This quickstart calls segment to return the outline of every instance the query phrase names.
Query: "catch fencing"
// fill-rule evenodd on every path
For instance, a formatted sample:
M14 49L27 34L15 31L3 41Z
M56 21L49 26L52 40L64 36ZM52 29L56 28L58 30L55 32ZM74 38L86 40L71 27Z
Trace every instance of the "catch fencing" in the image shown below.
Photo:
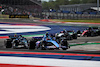
M52 12L42 12L43 15L48 16L44 18L55 19L100 19L100 14L77 14L65 13Z

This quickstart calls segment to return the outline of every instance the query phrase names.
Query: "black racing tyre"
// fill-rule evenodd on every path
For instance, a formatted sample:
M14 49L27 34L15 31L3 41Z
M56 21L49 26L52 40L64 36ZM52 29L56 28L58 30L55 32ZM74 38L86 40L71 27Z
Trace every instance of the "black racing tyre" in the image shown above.
M46 50L45 45L46 47L47 42L46 44L46 41L44 41L40 43L40 49L42 50Z
M100 30L96 33L99 35L100 35Z
M70 48L70 46L67 47Z
M91 36L93 37L94 36L94 32L91 32Z
M72 40L74 38L71 36L67 36L67 40Z
M46 48L45 47L41 47L41 50L46 50Z
M11 48L12 46L12 42L11 44L12 40L8 39L4 41L4 44L6 48Z
M73 39L77 39L77 34L73 34Z
M89 31L87 34L87 37L91 36L91 33Z
M68 43L67 40L64 40L61 45L68 47Z
M36 43L35 41L30 41L29 44L29 49L35 49Z
M66 46L66 48L61 48L64 50L68 49L69 48L68 45L69 47L67 40L63 40L65 41L62 41L61 45L64 46Z
M92 38L94 36L94 32L88 32L87 35L87 37L91 36Z
M66 50L68 48L63 48L61 49Z

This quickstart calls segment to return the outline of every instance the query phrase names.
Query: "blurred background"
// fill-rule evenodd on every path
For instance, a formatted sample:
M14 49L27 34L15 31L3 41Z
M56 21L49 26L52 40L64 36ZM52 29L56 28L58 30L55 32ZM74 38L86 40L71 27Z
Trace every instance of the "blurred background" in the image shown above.
M100 17L100 10L99 3L100 1L98 0L0 0L0 18L21 18L19 17L17 16L22 16L20 17L23 18L23 16L28 16L28 18L33 18L48 19L99 19ZM14 17L12 17L13 15ZM16 15L17 17L15 17ZM25 18L27 17L24 17Z

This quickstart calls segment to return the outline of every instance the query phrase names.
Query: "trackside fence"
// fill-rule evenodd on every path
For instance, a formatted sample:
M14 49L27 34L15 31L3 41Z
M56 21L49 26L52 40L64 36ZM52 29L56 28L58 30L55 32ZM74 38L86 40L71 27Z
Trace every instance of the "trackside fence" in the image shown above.
M44 15L46 16L43 18L56 19L100 19L100 14L77 14L65 13L52 12L42 12L43 16Z

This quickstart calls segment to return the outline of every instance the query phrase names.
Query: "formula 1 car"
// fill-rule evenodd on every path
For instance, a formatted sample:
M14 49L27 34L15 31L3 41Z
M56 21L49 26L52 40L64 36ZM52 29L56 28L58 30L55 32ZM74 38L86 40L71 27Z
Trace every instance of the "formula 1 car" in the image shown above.
M68 34L72 36L73 39L77 39L77 33L76 33L73 31L67 31Z
M64 50L68 49L69 48L71 47L69 46L68 43L66 39L61 40L61 43L59 44L54 40L50 38L51 39L46 38L48 39L44 41L42 37L42 39L38 38L40 39L36 38L32 38L34 39L30 41L30 47L31 45L30 49L35 49L36 48L37 49L46 50L50 49L49 50L53 49L57 49L62 48Z
M59 39L63 37L64 37L68 40L77 39L77 33L75 33L72 31L68 31L64 33L60 33L56 35L57 40L59 37Z
M89 28L83 31L82 36L88 36L86 37L93 36L91 37L96 36L100 35L100 29L99 31L98 27L89 27Z
M28 40L20 35L21 36L15 36L17 37L11 36L9 36L9 39L4 40L4 44L6 48L20 48L21 47L28 48Z
M16 40L15 38L12 42L12 48L21 48L19 47L23 48L21 47L25 48L28 48L29 47L28 44L28 40L25 38L20 39L20 40L16 38Z
M64 37L68 40L72 40L73 39L72 36L67 33L60 33L56 35L57 40L59 37L59 39L63 37Z

